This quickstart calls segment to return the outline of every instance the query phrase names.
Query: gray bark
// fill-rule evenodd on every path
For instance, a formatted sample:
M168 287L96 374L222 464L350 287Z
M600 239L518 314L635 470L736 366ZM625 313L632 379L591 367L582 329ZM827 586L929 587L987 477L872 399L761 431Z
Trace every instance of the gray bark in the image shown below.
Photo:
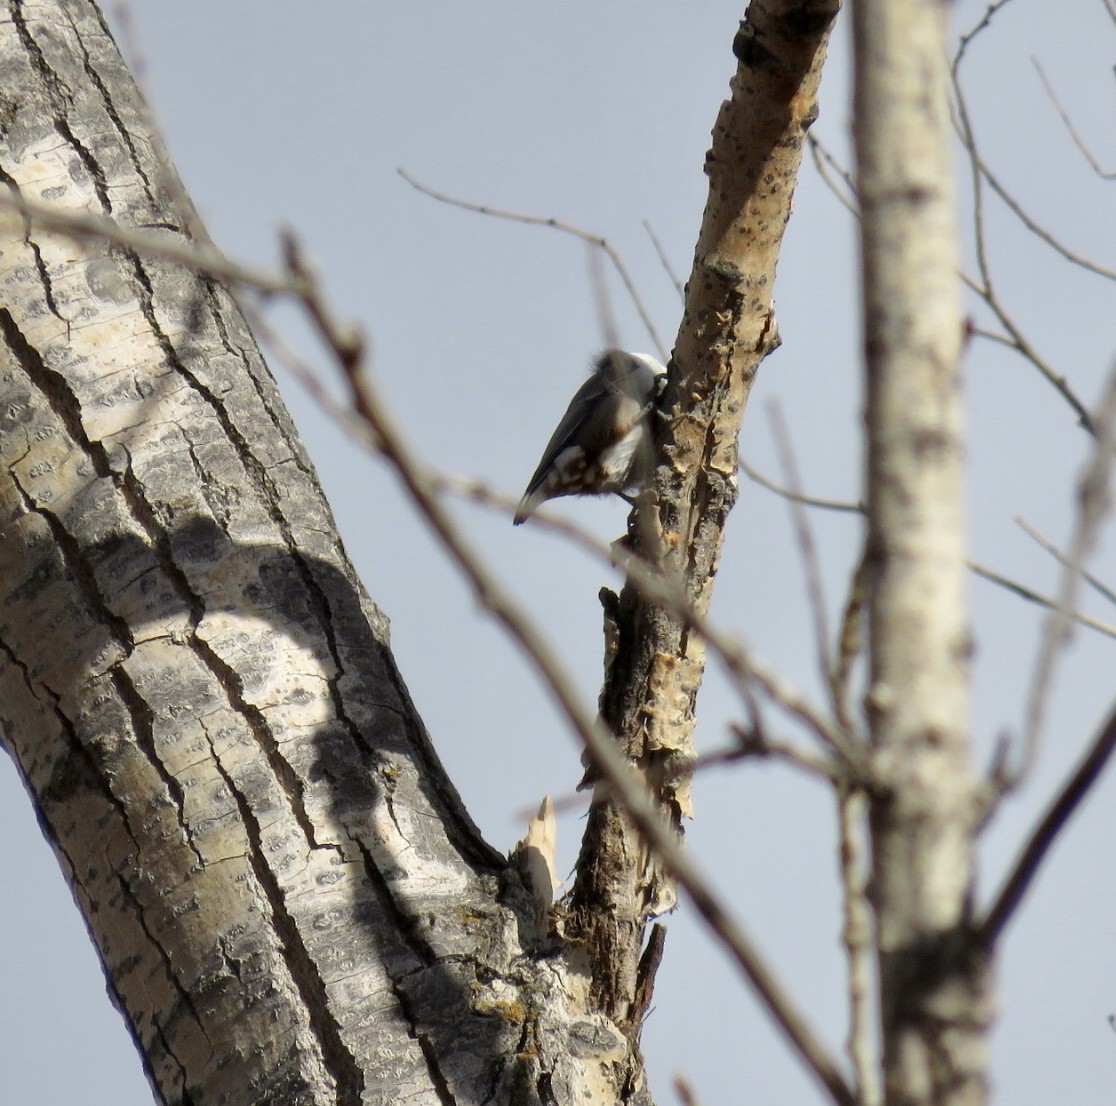
M969 627L966 589L965 458L959 364L962 335L946 70L945 6L938 0L854 0L856 180L861 207L867 391L870 685L867 698L872 748L873 902L879 955L885 1101L904 1106L974 1106L985 1101L991 991L985 951L976 937L972 909L977 801L969 731Z
M653 982L653 956L640 961L646 918L670 904L671 890L615 803L595 803L561 942L551 935L516 873L482 841L438 763L390 658L386 621L355 580L310 466L235 303L217 281L124 245L77 239L0 212L5 292L0 343L0 723L68 877L161 1101L179 1103L457 1101L594 1103L648 1099L637 1040ZM734 45L740 68L714 133L710 196L676 353L677 372L652 525L635 536L645 555L678 570L697 611L706 612L735 488L736 438L756 366L778 342L771 300L775 266L837 0L756 0ZM137 94L92 0L8 1L0 35L0 175L23 195L184 242L204 235L147 121ZM602 704L626 754L646 771L675 826L690 810L686 781L661 770L687 758L704 658L699 639L629 588L609 612L617 631Z
M536 930L533 905L503 859L483 843L439 765L390 657L386 621L355 579L311 467L236 304L217 282L131 250L45 232L6 209L0 216L4 295L0 316L0 717L4 746L16 762L100 952L111 991L141 1050L157 1097L167 1103L299 1103L600 1101L601 1075L620 1035L587 1009L587 986ZM186 241L196 225L98 10L89 0L9 1L0 28L0 178L26 196Z

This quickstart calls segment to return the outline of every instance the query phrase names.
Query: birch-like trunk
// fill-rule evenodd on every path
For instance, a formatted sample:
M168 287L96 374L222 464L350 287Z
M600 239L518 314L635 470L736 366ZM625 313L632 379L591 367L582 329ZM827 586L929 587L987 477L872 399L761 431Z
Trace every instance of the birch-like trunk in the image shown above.
M102 957L110 988L142 1052L157 1096L166 1103L646 1102L649 1098L637 1040L651 982L637 970L645 918L664 901L664 885L615 805L598 803L583 857L567 944L544 931L516 873L481 840L437 760L390 658L386 621L356 581L311 468L236 304L218 282L144 252L48 231L0 211L0 597L0 738L18 765ZM740 65L710 152L711 193L677 350L685 381L672 394L674 422L660 474L660 533L699 610L706 609L734 487L735 441L754 368L776 342L771 302L774 269L836 0L756 0L734 45ZM187 243L198 226L93 0L0 0L0 180L32 199ZM623 631L605 699L627 752L645 768L687 753L703 656L693 636L628 590L618 610ZM660 797L677 821L688 801L675 778Z
M43 232L8 210L0 214L3 296L0 312L0 696L3 744L17 763L101 954L110 989L142 1052L157 1097L165 1103L416 1103L604 1100L604 1070L623 1039L606 1020L587 1012L587 987L557 948L541 956L533 908L505 860L482 842L438 763L387 650L387 623L355 578L306 455L236 305L217 283L132 251ZM89 0L9 1L0 20L1 180L28 197L184 242L192 219L98 9Z
M945 11L941 0L854 0L855 76L854 124L861 209L867 396L870 605L870 686L867 700L873 749L871 811L874 863L872 884L880 962L885 1101L896 1106L974 1106L985 1101L990 984L985 958L972 935L971 898L974 877L975 787L969 736L969 629L966 591L965 454L958 364L962 337L947 88Z

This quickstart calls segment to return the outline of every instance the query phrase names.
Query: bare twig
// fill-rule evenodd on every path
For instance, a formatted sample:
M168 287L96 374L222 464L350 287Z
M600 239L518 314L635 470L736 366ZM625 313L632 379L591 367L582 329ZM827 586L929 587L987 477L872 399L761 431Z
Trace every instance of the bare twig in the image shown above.
M862 503L824 499L796 493L776 483L753 468L741 459L739 468L752 480L776 494L816 508L846 513L864 513L864 507ZM1018 582L975 561L968 561L968 567L976 575L1030 602L1052 609L1056 607L1054 601ZM1076 623L1111 637L1116 637L1116 626L1074 610L1070 616ZM1116 594L1112 593L1091 575L1085 574L1084 578L1101 593L1111 597L1116 603Z
M848 960L849 1000L850 1004L848 1050L856 1073L860 1106L878 1106L881 1098L875 1043L876 1024L874 1006L874 951L871 914L868 898L869 848L866 829L867 801L862 791L851 790L839 796L840 865L843 888L844 922L842 936Z
M1015 346L1059 392L1075 412L1081 425L1092 433L1091 417L1086 406L1076 395L1065 380L1034 349L1002 305L995 290L985 239L984 182L992 183L977 152L976 141L960 79L959 68L967 39L963 41L952 64L951 75L956 107L955 126L969 157L973 210L974 247L980 278L979 282L962 274L962 281L985 302L1011 337ZM985 17L990 18L994 4Z
M810 701L804 692L783 679L771 668L752 654L742 642L711 625L709 620L696 612L680 584L667 578L656 568L634 554L620 542L608 548L586 531L545 510L534 513L530 523L559 533L594 555L624 570L647 599L660 604L691 627L718 658L742 695L753 681L777 705L804 724L820 741L835 751L854 778L860 778L863 768L858 751L849 745L840 729ZM446 490L503 511L514 510L515 501L492 491L479 482L434 478Z
M777 404L771 404L770 415L784 478L792 493L788 500L806 580L808 600L813 615L819 671L830 692L835 716L840 714L836 696L831 680L833 666L830 655L829 626L819 560L808 516L801 498L801 481L787 427Z
M839 635L837 640L833 670L828 676L828 681L833 693L838 721L845 731L852 732L854 728L849 704L850 688L853 666L857 657L863 652L865 640L865 628L864 615L868 597L868 552L865 544L851 578L842 616Z
M147 58L141 46L138 32L134 22L131 5L124 0L118 0L113 6L113 14L117 29L116 36L129 68L146 101L150 100L149 91L146 87L147 79Z
M826 499L805 495L778 484L756 470L741 458L739 462L740 469L753 481L768 490L789 500L811 507L845 513L864 514L865 510L863 503Z
M1116 366L1110 373L1095 423L1097 429L1094 447L1078 486L1078 508L1055 609L1048 618L1036 660L1024 722L1020 764L1012 771L1004 775L1003 787L1010 790L1026 775L1036 755L1057 661L1068 634L1083 566L1096 541L1101 523L1109 508L1109 492L1113 445L1116 438Z
M1096 159L1087 145L1077 132L1067 112L1060 101L1038 58L1032 57L1032 63L1036 69L1047 94L1063 122L1072 140L1097 175L1103 180L1116 180L1116 171L1109 172L1104 170Z
M1068 567L1070 563L1069 558L1039 532L1020 517L1016 517L1015 522L1035 541L1064 566ZM1082 569L1080 577L1110 603L1116 604L1116 594L1092 574Z
M957 76L957 67L969 41L989 24L992 17L1008 0L990 5L981 22L963 40L954 62L953 78L960 116L955 122L963 143L971 153L970 161L973 172L974 217L976 243L981 276L979 281L962 272L960 276L964 284L987 305L1007 332L1004 336L982 328L973 328L973 334L1013 349L1031 363L1056 389L1073 409L1081 425L1092 433L1088 409L1072 390L1064 376L1060 374L1040 355L1005 309L992 282L983 237L983 178L1000 193L1002 187L975 155L975 141ZM859 221L860 211L851 174L816 136L808 135L810 150L819 174L837 199ZM1091 268L1092 263L1072 253L1036 224L1035 233L1044 237L1069 260ZM1027 224L1029 217L1004 189L1003 199ZM1111 275L1109 270L1097 267L1102 275Z
M1011 336L1002 334L974 325L971 330L972 335L994 343L1002 345L1019 353L1019 347ZM977 289L976 282L963 278L967 286L981 294Z
M831 757L819 755L792 743L777 741L769 738L761 727L746 728L733 726L739 740L733 748L720 753L706 754L691 763L695 772L719 761L723 763L747 759L769 759L780 760L799 768L818 779L843 787L850 784L850 774Z
M686 1078L681 1075L675 1075L673 1081L674 1088L678 1096L682 1106L701 1106L699 1099L697 1098L692 1086Z
M1024 226L1069 262L1107 279L1116 280L1116 271L1098 264L1071 250L1030 216L989 167L980 155L960 77L960 69L967 48L975 37L988 26L991 19L1007 0L990 5L977 25L961 39L950 70L955 104L954 125L968 156L972 183L974 244L980 278L979 282L963 276L966 284L986 302L1010 336L1012 345L1035 366L1073 408L1081 425L1092 434L1094 430L1089 411L1069 386L1065 379L1039 356L1002 305L995 290L985 241L984 186L985 182ZM1002 337L983 332L982 336L1004 342Z
M979 282L963 273L960 278L966 286L984 301L1008 333L1008 339L990 332L974 329L973 333L1012 348L1032 364L1063 398L1075 413L1080 426L1093 435L1092 417L1085 403L1075 393L1064 376L1056 371L1038 352L1026 337L1001 303L994 287Z
M835 157L823 143L814 134L808 134L807 138L814 163L819 174L837 200L856 218L860 218L859 205L854 182L849 171L839 164ZM844 185L844 190L838 186L837 179Z
M793 742L769 738L763 726L730 724L730 729L735 736L731 744L704 754L692 760L677 759L659 770L655 782L674 782L701 774L710 768L727 766L751 760L773 760L792 766L821 781L842 789L854 787L859 783L835 758L815 753ZM562 813L582 807L585 803L584 792L572 793L553 800L556 812ZM524 809L513 816L518 821L529 819L534 811Z
M1079 766L1067 781L1033 832L988 912L980 930L989 947L999 938L1005 926L1029 889L1056 838L1099 777L1116 748L1116 711L1112 712Z
M195 271L238 285L250 286L266 293L283 293L302 298L309 290L299 279L288 274L277 274L232 261L212 245L193 242L177 237L177 232L124 227L111 219L90 213L84 213L28 199L9 187L0 189L0 209L11 209L29 219L33 226L79 241L104 241L145 256L177 263Z
M698 912L730 952L798 1053L840 1106L856 1106L853 1094L829 1053L746 934L689 860L671 827L654 806L642 780L617 749L614 739L585 707L560 661L533 623L518 607L470 547L438 498L434 484L386 415L377 393L362 366L363 347L358 334L339 325L325 305L292 237L287 238L285 251L291 272L310 286L302 302L322 338L334 352L351 392L354 411L371 426L382 456L391 464L410 498L472 586L481 604L504 626L534 666L573 729L582 737L593 766L660 862L690 898Z
M665 362L669 355L622 259L613 246L603 237L552 217L536 216L497 208L464 200L433 189L421 183L402 168L397 168L397 173L416 190L442 203L480 214L530 225L548 227L573 236L603 251L609 259L624 285L645 327L661 358Z
M968 566L974 574L1011 592L1019 597L1051 610L1057 610L1057 604L1052 600L980 564L971 561ZM1072 620L1080 625L1094 630L1106 636L1116 638L1116 626L1075 611L1071 613Z
M680 297L684 296L684 287L683 283L674 270L663 246L656 234L649 220L643 220L642 224L651 241L666 275L673 285Z
M1031 363L1058 391L1073 409L1083 427L1091 431L1088 408L1075 394L1064 377L1055 370L1035 349L1005 309L989 280L986 262L982 283L964 273L959 274L964 284L987 305L1008 333L1004 336L981 328L973 328L973 334L1013 349ZM861 217L850 174L836 160L833 154L815 136L809 135L808 139L816 167L833 194L856 219ZM745 468L748 475L774 490L778 490L763 478ZM980 202L979 173L974 189ZM847 187L848 193L838 185L837 178ZM815 505L822 506L829 505L822 501Z
M243 297L237 297L238 306L248 322L252 331L262 343L299 383L321 410L357 447L374 452L378 449L378 445L367 423L354 414L351 405L336 398L326 386L317 370L308 362L299 356L267 320L263 312Z
M598 315L598 329L603 338L603 346L608 349L618 348L621 344L609 293L608 285L601 259L603 253L591 245L587 245L586 249L591 285Z
M824 499L801 494L778 484L757 471L741 458L740 469L753 481L776 494L811 507L845 513L864 514L864 508L862 503ZM1030 602L1052 609L1056 608L1054 601L1031 589L975 561L968 561L968 568L976 575ZM1074 610L1070 616L1074 622L1110 637L1116 637L1116 626ZM1108 589L1091 574L1084 573L1082 577L1106 597L1116 603L1116 594ZM994 335L985 335L1011 345L1016 348L1014 344ZM1051 552L1055 552L1054 547L1049 547Z
M1050 232L1033 218L992 171L974 149L970 152L976 167L992 189L1025 227L1067 261L1076 266L1108 280L1116 281L1116 270L1101 265L1070 249Z
M1009 0L992 0L978 22L967 32L960 36L958 48L955 57L955 63L960 60L973 40L980 34L987 29L995 15L1011 1Z

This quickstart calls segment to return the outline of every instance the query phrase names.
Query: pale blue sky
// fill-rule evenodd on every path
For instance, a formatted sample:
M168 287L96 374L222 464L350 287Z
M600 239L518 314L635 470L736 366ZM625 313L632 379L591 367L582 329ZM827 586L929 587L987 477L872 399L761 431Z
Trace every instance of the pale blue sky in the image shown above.
M361 321L372 341L377 376L412 442L433 464L518 495L595 349L603 343L583 245L571 239L438 206L396 176L399 165L434 187L485 203L563 219L604 235L622 251L668 344L680 307L640 224L649 219L679 272L686 275L705 198L702 159L735 63L730 48L742 3L388 4L145 0L131 5L132 45L173 156L214 237L233 257L274 265L278 227L296 227L340 314ZM413 697L474 816L496 847L510 848L542 794L569 794L579 775L578 750L529 672L429 541L378 462L357 453L275 366L363 580L392 620L393 649ZM1116 1090L1116 1039L1105 1018L1115 1010L1113 780L1106 780L1069 830L1005 946L994 1074L1000 1103L1110 1103ZM151 1099L80 922L9 765L0 762L0 948L0 1103L140 1106ZM1058 6L1015 0L973 50L967 75L985 156L1043 223L1103 264L1116 259L1112 184L1098 181L1068 140L1029 60L1037 55L1100 156L1114 169L1112 71L1116 32L1099 0ZM845 1033L831 801L824 789L781 768L751 766L700 779L690 845L835 1051ZM744 456L775 477L768 404L780 403L807 491L854 500L860 488L857 286L854 225L809 166L805 166L779 270L776 300L783 347L763 366L744 428ZM1075 476L1088 443L1065 405L1029 365L979 341L967 355L974 557L1044 592L1055 590L1057 568L1011 521L1020 514L1060 542L1069 533ZM823 1098L773 1032L736 974L684 908L674 915L644 1045L658 1102L674 1102L670 1076L686 1074L705 1106L722 1102L815 1103ZM718 581L715 615L791 678L817 693L812 625L785 503L743 480ZM992 203L990 250L1004 297L1037 346L1091 403L1114 351L1111 286L1056 259ZM460 511L467 530L552 636L592 702L602 667L598 589L614 577L555 538L472 508ZM1027 794L1005 811L985 837L983 891L989 893L1041 805L1113 701L1116 642L1078 632L1057 685L1042 761ZM974 580L975 732L982 759L1000 730L1019 726L1041 619L1034 607ZM840 604L860 530L848 516L813 516L831 609ZM847 158L847 39L838 32L815 133ZM699 701L698 746L718 748L739 708L714 671ZM607 540L622 532L625 509L619 500L556 505ZM616 282L611 289L622 342L637 351L652 346ZM582 823L578 812L562 818L562 862L572 864ZM317 356L287 310L272 315L307 356ZM970 27L986 5L952 4L955 27ZM1110 541L1095 568L1113 584ZM1090 601L1093 614L1116 622L1116 612Z

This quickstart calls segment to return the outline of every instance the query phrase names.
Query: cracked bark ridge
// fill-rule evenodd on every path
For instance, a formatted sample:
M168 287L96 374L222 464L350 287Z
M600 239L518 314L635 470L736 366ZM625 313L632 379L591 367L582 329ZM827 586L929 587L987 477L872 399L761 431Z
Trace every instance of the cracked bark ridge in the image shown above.
M816 95L829 32L839 3L753 0L732 46L739 65L715 125L706 165L710 191L689 282L664 407L654 501L631 535L644 556L680 577L696 610L707 612L722 547L724 523L736 497L737 440L750 387L761 360L779 344L772 299L777 257L789 213L806 131L817 114ZM644 772L665 814L677 828L690 813L689 783L663 768L693 756L694 701L704 672L704 647L678 619L645 600L630 583L606 614L614 640L601 697L601 712L628 758ZM638 970L647 918L670 907L674 893L615 804L599 795L591 809L569 905L568 931L586 945L591 964L595 1002L628 1033L634 1064L646 988Z
M314 473L241 316L223 288L180 268L102 244L79 244L0 212L0 738L17 765L102 957L110 990L137 1042L158 1100L168 1103L584 1102L601 1099L605 1071L624 1042L606 1020L588 1011L587 982L555 948L541 946L531 900L504 860L482 841L437 760L388 652L386 620L355 580ZM0 179L29 197L182 238L197 220L159 146L98 9L86 0L8 1L0 21Z

